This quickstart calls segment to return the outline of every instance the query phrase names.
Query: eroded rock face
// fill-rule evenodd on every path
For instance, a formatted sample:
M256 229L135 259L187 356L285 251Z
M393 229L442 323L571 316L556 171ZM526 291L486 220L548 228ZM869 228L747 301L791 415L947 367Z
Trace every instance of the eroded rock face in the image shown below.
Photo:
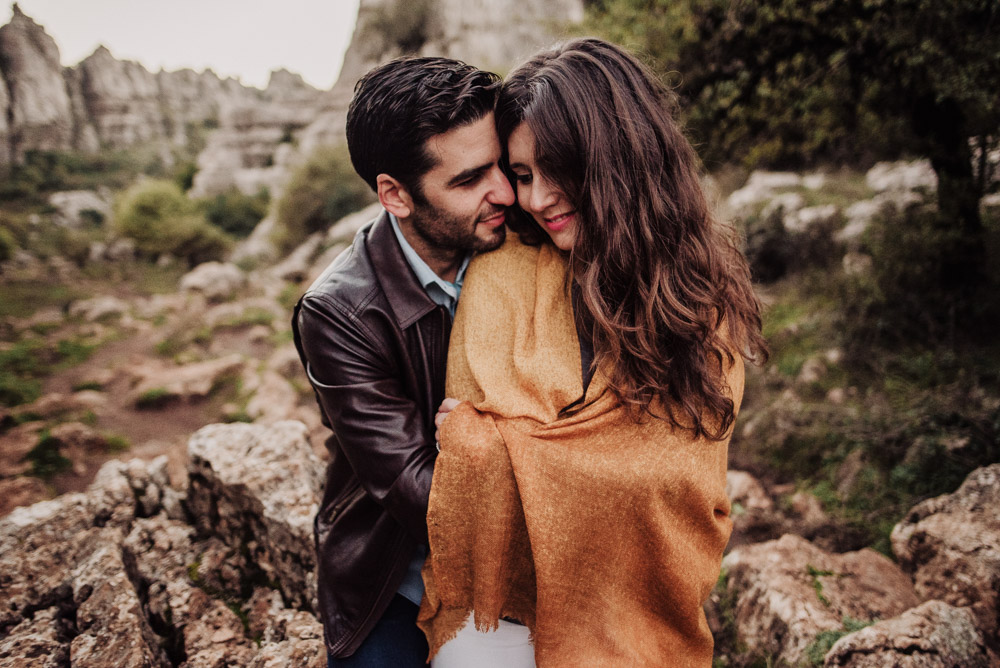
M58 46L43 28L22 12L15 3L12 20L0 29L0 69L6 82L9 106L3 109L5 119L9 118L10 145L12 158L19 162L27 149L54 150L70 150L72 146L74 124L70 99L63 79Z
M5 605L0 606L0 666L130 666L225 668L231 666L325 666L321 625L309 611L285 608L286 597L311 600L311 590L279 592L260 585L274 580L274 568L285 569L295 560L279 554L282 549L301 549L289 536L300 534L297 490L310 500L314 495L307 474L295 466L307 463L308 448L294 446L304 427L289 423L269 429L248 426L231 437L256 444L252 455L219 467L227 481L226 498L216 500L221 507L237 498L241 479L248 482L241 503L267 516L259 544L249 539L243 524L209 521L196 528L183 508L165 514L176 491L168 485L164 457L152 462L107 462L88 491L21 508L0 519L0 587ZM283 586L306 585L307 577L300 573L280 581ZM289 455L288 481L280 481L282 456ZM281 517L291 518L293 525L280 529ZM235 535L215 532L229 527L240 531ZM263 464L272 470L269 477L256 468ZM213 442L235 444L218 434ZM217 456L233 455L233 451L213 450ZM261 570L266 559L272 570Z
M1000 600L1000 518L996 511L1000 506L1000 463L974 470L954 493L926 500L914 507L894 529L891 536L893 550L902 568L913 576L917 593L924 599L938 599L956 606L972 606L982 629L995 632L997 625L997 611Z
M267 426L241 424L209 425L196 432L189 442L190 480L187 504L200 531L218 535L249 552L251 561L272 581L280 586L286 600L299 607L314 609L315 565L312 524L320 500L323 466L308 441L306 426L300 422L286 421Z
M952 666L966 668L985 668L996 665L996 657L990 655L981 633L976 627L974 616L968 608L956 608L940 601L929 601L908 611L898 617L880 622L839 639L827 654L823 665L827 668L882 668L889 666L896 668L939 668Z
M326 107L301 134L301 153L306 156L319 146L343 143L347 108L356 81L372 67L401 55L431 55L455 58L488 70L507 71L540 49L553 43L563 26L581 21L584 17L583 0L361 0L355 29L337 82L327 98Z
M893 617L916 605L918 599L909 578L887 558L869 549L842 554L827 553L802 538L788 534L777 540L734 549L723 561L727 587L726 594L734 603L735 627L740 640L752 653L769 654L794 666L804 659L807 648L820 632L841 629L845 617L866 621Z
M25 619L13 628L0 642L0 668L16 668L22 666L33 666L39 668L60 668L69 664L69 650L67 642L71 635L71 622L55 607L36 611L32 617Z

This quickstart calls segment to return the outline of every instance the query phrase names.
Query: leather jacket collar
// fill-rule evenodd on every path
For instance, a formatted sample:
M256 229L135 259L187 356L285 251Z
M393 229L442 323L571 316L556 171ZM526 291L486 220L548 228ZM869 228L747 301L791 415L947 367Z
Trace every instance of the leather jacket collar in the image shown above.
M399 329L405 329L437 307L419 283L404 255L395 236L387 212L383 210L382 214L373 223L366 240L368 254L375 270L375 274L395 316Z

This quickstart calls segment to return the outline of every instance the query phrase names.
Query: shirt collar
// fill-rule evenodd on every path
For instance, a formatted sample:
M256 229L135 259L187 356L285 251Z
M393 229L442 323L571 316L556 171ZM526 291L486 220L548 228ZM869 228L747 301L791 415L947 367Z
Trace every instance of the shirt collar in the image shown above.
M458 298L472 254L466 255L459 268L454 282L449 282L440 278L417 253L407 241L403 235L397 219L393 214L387 212L394 232L406 259L420 283L431 298L435 300L436 288L441 291L453 301Z

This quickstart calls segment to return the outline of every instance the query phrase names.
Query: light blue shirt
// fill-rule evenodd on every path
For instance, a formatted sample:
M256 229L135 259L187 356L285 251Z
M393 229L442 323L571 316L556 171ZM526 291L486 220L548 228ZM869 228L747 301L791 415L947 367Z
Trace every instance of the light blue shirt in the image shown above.
M406 240L402 233L397 218L390 212L388 215L397 239L408 263L427 294L436 304L446 307L453 318L461 291L464 278L472 254L467 255L460 266L454 282L445 281L438 276L417 253ZM421 544L414 553L405 576L397 592L418 606L420 604L424 591L421 572L427 553L427 547Z
M454 282L449 282L440 278L417 253L407 241L403 235L397 219L393 214L388 213L395 234L405 258L428 295L436 304L447 307L453 318L468 265L472 257L471 253L466 256L459 268Z

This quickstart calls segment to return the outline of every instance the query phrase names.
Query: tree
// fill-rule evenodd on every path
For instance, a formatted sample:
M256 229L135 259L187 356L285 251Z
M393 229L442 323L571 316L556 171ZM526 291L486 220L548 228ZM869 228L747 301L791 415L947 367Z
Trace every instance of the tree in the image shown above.
M973 280L969 271L982 261L982 227L978 205L983 184L974 178L969 139L996 134L1000 126L1000 3L993 0L641 0L591 0L592 25L607 27L613 15L632 15L630 27L606 34L661 60L659 70L678 69L682 79L678 89L691 131L707 160L743 160L752 165L791 167L821 159L879 158L907 152L928 156L938 176L940 220L960 232L953 268ZM656 37L675 40L669 47L653 42Z

